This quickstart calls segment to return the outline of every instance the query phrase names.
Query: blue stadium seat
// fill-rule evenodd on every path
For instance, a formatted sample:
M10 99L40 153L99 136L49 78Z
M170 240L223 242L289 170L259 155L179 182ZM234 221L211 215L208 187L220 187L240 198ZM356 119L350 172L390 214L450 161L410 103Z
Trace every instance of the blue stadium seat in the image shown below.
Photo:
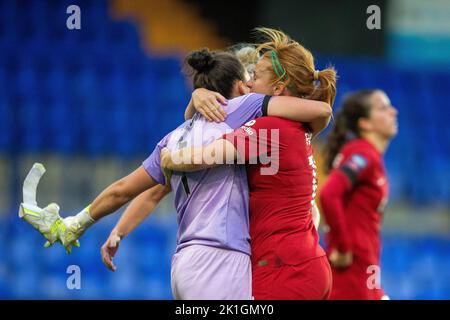
M40 298L47 299L69 299L71 296L71 292L67 286L67 280L69 275L64 272L58 273L48 273L40 277L39 278L39 283L38 285Z
M31 268L29 269L14 270L14 273L11 275L9 280L11 284L10 288L12 296L18 299L36 299L41 297L41 291L39 283L40 277L39 273Z
M103 296L105 296L109 299L134 299L138 298L138 292L141 285L138 275L135 270L127 268L129 264L125 264L118 266L117 270L112 277L111 274L107 283L102 284L102 288L105 290Z
M116 22L109 25L108 30L108 42L110 42L115 50L118 50L123 53L130 50L130 48L139 47L140 43L138 35L136 29L130 22L124 21Z
M37 152L41 150L45 150L45 141L43 121L45 117L45 111L41 109L39 105L34 101L29 101L25 100L22 102L18 102L20 103L19 107L20 111L19 124L18 130L20 145L21 149L25 152Z
M14 136L14 129L13 131L14 126L13 111L9 103L6 99L6 95L0 93L0 117L1 121L0 130L0 152L7 152L11 150L13 142Z
M8 257L12 267L15 272L17 271L35 270L40 266L36 264L36 252L33 243L40 241L38 245L42 247L44 242L41 236L36 232L32 232L34 231L29 229L27 233L23 233L20 237L16 237L10 244L8 252Z
M138 292L140 299L144 299L169 300L173 299L171 289L171 287L167 285L167 278L163 278L147 277L139 287Z

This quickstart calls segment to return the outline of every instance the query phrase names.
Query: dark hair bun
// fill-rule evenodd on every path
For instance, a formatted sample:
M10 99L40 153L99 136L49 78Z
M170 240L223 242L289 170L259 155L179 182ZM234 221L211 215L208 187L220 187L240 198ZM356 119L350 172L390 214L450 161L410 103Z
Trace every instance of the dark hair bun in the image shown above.
M208 72L210 70L214 67L215 61L215 60L212 54L207 48L203 48L203 49L195 51L194 51L187 56L187 63L195 70L200 73Z

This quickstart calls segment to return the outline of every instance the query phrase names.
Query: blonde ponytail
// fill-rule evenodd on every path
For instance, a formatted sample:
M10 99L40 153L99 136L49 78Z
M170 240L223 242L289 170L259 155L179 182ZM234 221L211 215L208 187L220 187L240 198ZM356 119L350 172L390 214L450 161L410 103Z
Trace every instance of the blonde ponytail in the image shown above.
M311 93L311 94L305 97L312 100L317 100L324 101L328 103L332 106L336 95L336 89L337 73L333 67L329 67L323 70L322 70L317 73L317 80L315 80L313 75L313 82L315 82L315 87Z

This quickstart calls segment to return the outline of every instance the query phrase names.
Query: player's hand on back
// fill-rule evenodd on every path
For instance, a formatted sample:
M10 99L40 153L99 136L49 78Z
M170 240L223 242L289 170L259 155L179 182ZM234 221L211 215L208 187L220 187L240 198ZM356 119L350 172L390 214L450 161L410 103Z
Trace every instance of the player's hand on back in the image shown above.
M227 99L220 94L219 93L202 88L198 88L192 92L192 99L194 107L197 111L205 117L208 121L215 122L219 123L224 121L227 115L222 107L227 104Z
M164 147L161 151L160 157L161 161L160 166L161 164L161 169L163 173L165 180L165 185L169 192L171 191L171 187L170 180L173 172L166 167L171 159L171 153L169 149Z
M353 256L351 251L346 252L342 253L336 250L333 250L330 254L328 258L332 266L338 269L344 269L350 267L353 262Z
M113 272L117 270L117 267L113 264L113 259L118 250L121 239L121 237L114 231L112 231L110 235L106 241L101 248L101 252L102 260L106 267Z

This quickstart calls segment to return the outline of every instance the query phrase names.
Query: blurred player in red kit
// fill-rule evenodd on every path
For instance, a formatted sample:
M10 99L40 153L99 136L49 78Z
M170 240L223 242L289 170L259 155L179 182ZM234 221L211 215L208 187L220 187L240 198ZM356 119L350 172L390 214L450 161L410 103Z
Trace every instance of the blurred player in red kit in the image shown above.
M383 157L390 141L397 133L397 112L384 92L380 90L364 90L349 95L345 100L335 119L335 125L328 138L326 149L326 168L330 173L320 192L320 202L325 220L328 227L326 238L328 256L333 272L333 286L330 299L380 300L387 297L382 290L380 280L380 231L383 214L388 196L388 184Z

